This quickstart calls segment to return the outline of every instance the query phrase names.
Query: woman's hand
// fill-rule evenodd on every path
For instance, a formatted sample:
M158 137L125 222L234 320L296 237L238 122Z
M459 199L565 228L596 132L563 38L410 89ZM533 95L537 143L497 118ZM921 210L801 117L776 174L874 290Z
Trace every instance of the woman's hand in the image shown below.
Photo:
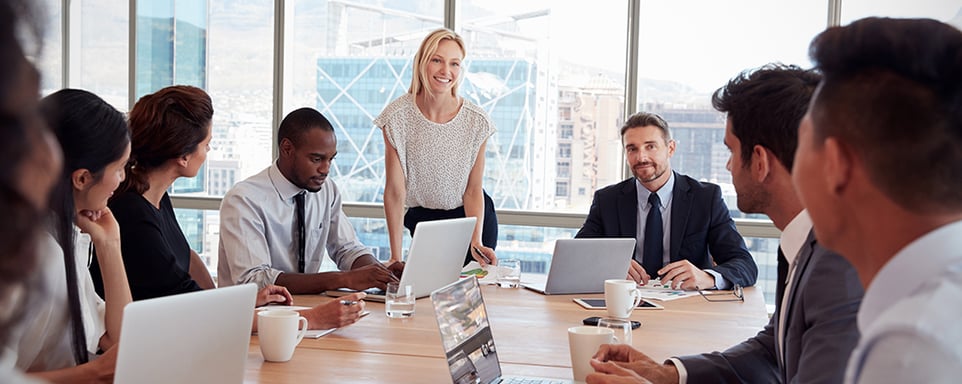
M497 265L497 258L494 250L479 243L473 243L471 246L471 253L474 259L483 267L489 265Z
M293 298L289 291L284 287L273 285L269 285L258 292L255 305L257 307L273 303L279 303L283 305L293 305Z
M95 244L115 241L119 244L120 238L119 225L109 208L106 207L100 210L82 210L78 212L74 223L80 228L82 232L90 235L91 239Z

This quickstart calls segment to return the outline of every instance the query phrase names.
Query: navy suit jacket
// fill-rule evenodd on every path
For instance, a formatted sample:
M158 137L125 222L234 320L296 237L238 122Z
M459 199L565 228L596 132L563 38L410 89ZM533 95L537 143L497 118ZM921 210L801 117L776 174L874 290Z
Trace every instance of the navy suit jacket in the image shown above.
M703 183L676 172L672 200L669 256L671 262L687 260L700 269L711 269L718 272L731 283L746 286L755 285L758 273L756 264L746 247L743 239L737 231L726 205L722 199L720 188L715 184ZM575 238L610 237L635 238L637 230L638 203L635 179L631 178L596 191L586 220Z
M843 257L819 246L811 231L797 258L792 287L782 307L777 309L769 324L755 336L722 352L680 357L688 374L688 383L842 383L848 359L859 338L856 317L864 292L856 271ZM784 344L784 352L775 347L778 332L778 319L783 308L786 312ZM785 364L780 367L776 356L783 352Z

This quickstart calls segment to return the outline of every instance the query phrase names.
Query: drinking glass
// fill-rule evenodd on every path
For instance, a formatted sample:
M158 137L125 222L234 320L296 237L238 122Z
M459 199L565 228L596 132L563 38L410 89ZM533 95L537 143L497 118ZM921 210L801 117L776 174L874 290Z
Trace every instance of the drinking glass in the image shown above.
M385 312L388 317L393 318L402 318L413 317L415 310L415 306L416 300L413 285L408 284L403 286L393 282L387 284L385 300Z
M613 337L612 344L621 344L632 345L632 334L631 321L627 319L613 318L600 318L597 327L607 328L612 329L614 333Z
M512 259L507 259L503 260L499 260L497 266L497 281L499 286L505 288L516 288L520 286L521 274L521 267L520 260Z

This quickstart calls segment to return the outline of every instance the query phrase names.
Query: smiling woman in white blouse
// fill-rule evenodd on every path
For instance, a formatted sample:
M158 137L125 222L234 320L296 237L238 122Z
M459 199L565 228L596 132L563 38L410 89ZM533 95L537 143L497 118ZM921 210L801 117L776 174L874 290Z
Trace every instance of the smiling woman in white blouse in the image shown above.
M486 141L495 131L494 125L483 109L458 95L458 86L463 78L462 63L466 53L463 39L451 30L439 29L430 33L422 43L414 59L412 70L412 81L408 92L390 103L374 121L375 126L381 127L385 144L385 163L386 181L384 193L384 206L390 241L390 263L401 261L402 224L413 233L417 222L462 217L477 217L477 222L471 244L473 251L466 255L465 264L473 259L481 264L496 263L497 223L492 200L482 189Z

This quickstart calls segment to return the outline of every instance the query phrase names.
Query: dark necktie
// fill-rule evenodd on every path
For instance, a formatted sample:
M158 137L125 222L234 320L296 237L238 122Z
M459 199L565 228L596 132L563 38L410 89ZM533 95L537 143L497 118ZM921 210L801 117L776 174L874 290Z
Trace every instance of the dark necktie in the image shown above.
M780 246L779 245L777 253L777 271L776 294L775 302L776 304L776 308L780 308L788 278L787 273L788 275L789 264Z
M658 194L653 192L649 196L648 202L650 206L647 218L644 239L644 245L643 266L650 277L655 278L658 276L657 271L663 267L663 234L662 219L660 209L660 200Z
M306 238L305 221L305 191L300 191L294 198L296 205L297 234L298 248L298 273L304 273L305 269L305 242Z

